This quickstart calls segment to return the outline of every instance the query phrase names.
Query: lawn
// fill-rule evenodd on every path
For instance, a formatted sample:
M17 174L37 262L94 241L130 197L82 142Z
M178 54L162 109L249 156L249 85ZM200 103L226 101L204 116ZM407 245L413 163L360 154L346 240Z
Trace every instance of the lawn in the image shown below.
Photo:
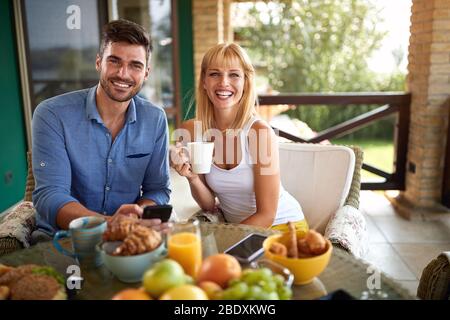
M339 139L335 139L331 141L333 144L344 145L356 145L362 148L364 152L364 162L382 170L391 174L393 170L393 162L394 152L393 141L379 140L355 140ZM362 172L362 181L383 181L384 179L364 170Z

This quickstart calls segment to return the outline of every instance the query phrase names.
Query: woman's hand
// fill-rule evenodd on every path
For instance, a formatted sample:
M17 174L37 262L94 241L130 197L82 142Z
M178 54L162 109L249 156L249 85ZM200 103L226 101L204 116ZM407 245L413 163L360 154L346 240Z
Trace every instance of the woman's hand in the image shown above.
M195 180L199 176L191 171L191 167L189 163L189 158L186 154L184 149L181 143L177 142L175 146L170 146L169 150L169 154L170 166L176 170L179 175L186 177L190 181Z

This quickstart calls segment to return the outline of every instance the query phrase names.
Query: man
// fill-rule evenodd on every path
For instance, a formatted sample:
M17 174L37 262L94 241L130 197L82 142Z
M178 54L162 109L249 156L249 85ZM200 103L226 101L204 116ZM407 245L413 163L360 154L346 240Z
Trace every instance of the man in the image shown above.
M72 92L48 99L39 104L33 115L32 129L33 171L36 182L36 187L33 193L33 201L37 211L37 225L40 231L52 236L56 229L67 229L73 219L83 216L95 216L142 215L144 205L166 204L169 200L168 132L167 121L164 111L136 95L149 75L149 61L151 53L151 40L145 30L137 24L124 20L116 20L104 26L100 49L96 59L96 67L100 77L99 84L93 88ZM142 222L157 229L166 227L159 219Z

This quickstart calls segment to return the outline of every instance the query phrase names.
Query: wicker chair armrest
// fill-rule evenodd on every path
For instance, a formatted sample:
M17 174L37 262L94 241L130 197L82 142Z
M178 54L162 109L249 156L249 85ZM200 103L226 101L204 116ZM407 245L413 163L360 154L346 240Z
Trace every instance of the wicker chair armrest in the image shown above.
M358 146L350 145L352 146L346 146L353 150L355 154L355 167L350 189L347 197L343 205L349 205L359 210L360 197L361 181L361 173L363 161L363 150Z
M6 254L10 253L12 252L23 248L23 246L21 242L15 238L10 237L0 238L0 256Z

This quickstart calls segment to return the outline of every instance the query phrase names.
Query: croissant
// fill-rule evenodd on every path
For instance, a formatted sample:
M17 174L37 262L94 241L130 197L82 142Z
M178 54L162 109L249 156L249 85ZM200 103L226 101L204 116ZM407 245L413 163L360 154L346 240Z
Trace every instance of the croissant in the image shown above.
M305 237L305 241L307 242L309 249L310 252L314 255L318 255L324 253L327 249L327 244L323 236L319 233L314 230L309 230Z
M298 247L298 253L300 258L302 258L309 257L313 255L311 251L310 250L309 245L305 238L300 238L297 243Z
M106 230L103 235L103 241L124 241L127 236L133 231L138 224L136 219L124 217L123 218L112 220L108 225Z
M127 256L140 254L151 251L157 248L161 242L161 237L160 233L152 229L136 224L131 232L123 241L121 245L117 247L113 253L113 255Z
M285 245L281 243L277 242L273 242L268 250L274 254L283 256L284 257L288 256L287 255L287 249Z

